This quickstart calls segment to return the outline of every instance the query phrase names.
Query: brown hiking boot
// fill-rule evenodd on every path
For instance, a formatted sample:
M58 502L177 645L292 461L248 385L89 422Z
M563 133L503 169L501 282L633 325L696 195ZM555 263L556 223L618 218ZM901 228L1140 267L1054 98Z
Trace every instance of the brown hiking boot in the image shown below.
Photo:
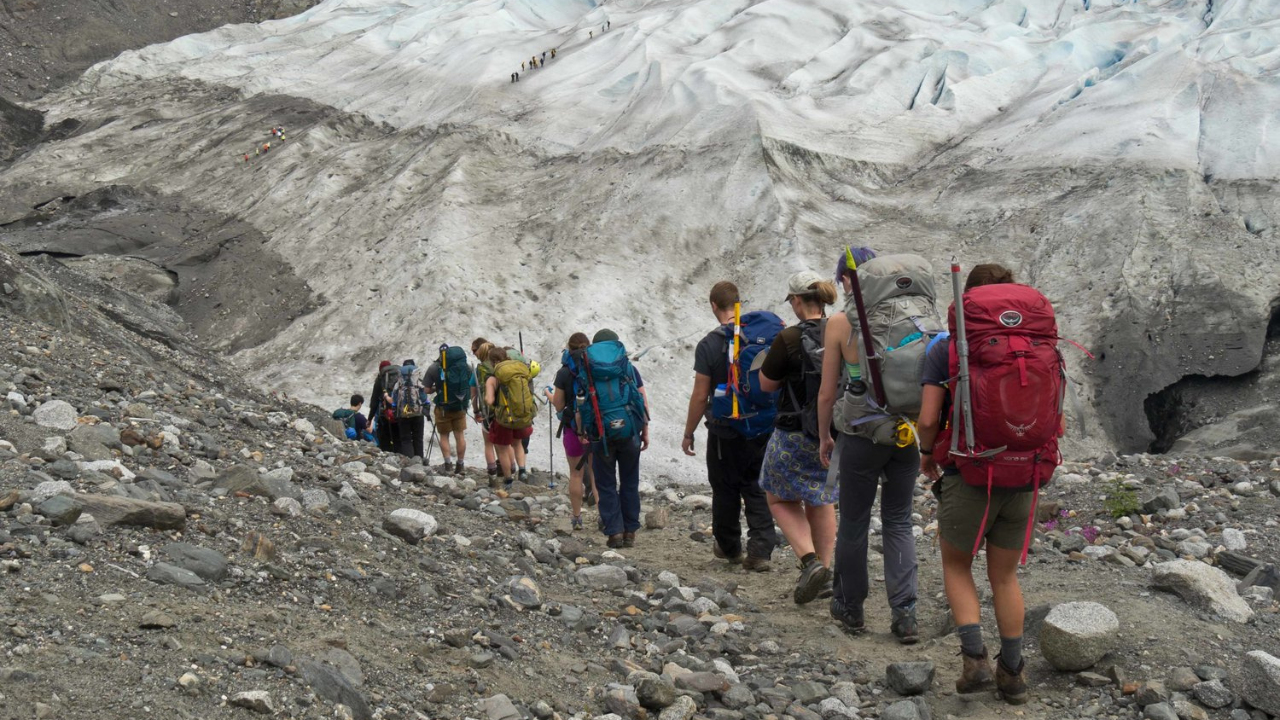
M1023 672L1025 665L1025 658L1016 671L1008 669L997 654L996 673L995 680L998 689L1006 703L1013 705L1021 705L1027 703L1027 688Z
M761 557L747 556L742 562L742 566L746 571L761 572L769 572L771 569L770 559Z
M725 552L717 541L713 541L713 553L715 557L729 561L731 563L738 563L742 562L742 556L741 551L734 555L730 555Z
M962 653L963 663L962 675L955 683L957 693L966 694L990 690L994 682L992 668L985 647L982 654L977 656L972 656Z

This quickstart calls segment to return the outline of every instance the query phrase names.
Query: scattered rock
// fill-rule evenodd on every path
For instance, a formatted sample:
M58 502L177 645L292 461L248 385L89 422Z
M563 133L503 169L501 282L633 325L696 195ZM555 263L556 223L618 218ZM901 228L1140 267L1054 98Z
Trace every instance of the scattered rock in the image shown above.
M520 720L521 716L509 698L504 693L480 700L479 706L489 720Z
M1236 622L1247 622L1253 615L1253 611L1237 592L1235 585L1224 571L1201 562L1188 560L1176 560L1154 565L1152 584L1158 589L1173 592L1195 607L1211 612L1225 619Z
M646 512L644 521L646 529L653 530L665 529L669 523L669 510L667 506L658 506Z
M34 504L39 504L56 495L75 495L74 489L69 482L60 480L46 480L38 484L32 491L29 497L29 501Z
M578 570L576 574L580 582L594 589L605 590L618 589L626 586L628 582L627 573L621 568L610 565L597 565L584 567Z
M344 705L350 709L355 720L372 720L373 714L368 702L351 677L337 666L317 660L305 660L299 663L299 671L302 677L317 695L331 702ZM352 675L358 674L358 667L347 670Z
M658 717L661 720L691 720L697 711L697 706L693 699L684 694L676 698L672 705L662 710Z
M383 521L383 530L412 544L417 544L424 538L434 535L438 527L438 523L433 516L418 510L407 508L401 508L390 513Z
M76 429L78 413L73 406L63 400L53 400L40 405L31 415L39 426L64 431L70 431Z
M934 663L927 661L891 663L886 670L886 681L889 687L900 695L907 696L919 695L925 693L931 688L935 673Z
M228 564L226 557L214 550L187 543L170 543L162 548L161 552L175 565L189 571L210 582L219 582L227 576Z
M151 567L146 574L147 579L158 584L167 585L176 585L184 587L197 587L205 585L205 581L193 572L171 564L161 562Z
M1246 653L1239 675L1239 682L1233 684L1239 691L1244 700L1254 707L1274 716L1280 716L1280 659L1265 652L1256 650Z
M166 629L176 627L177 621L169 615L159 610L151 610L145 615L139 623L139 627L143 629Z
M1193 695L1203 705L1211 709L1219 709L1231 704L1234 698L1230 690L1226 688L1220 680L1215 679L1196 684L1192 690Z
M931 720L931 714L925 701L920 698L912 698L895 702L886 707L880 716L881 720Z
M47 518L56 526L64 526L74 524L84 510L79 503L72 497L65 495L55 495L40 503L36 509L37 513Z
M284 517L299 517L304 514L303 505L296 499L289 497L281 497L274 501L271 507L272 514Z
M231 697L230 704L234 706L248 709L261 714L273 714L275 710L270 693L266 691L247 691L237 693Z
M1110 609L1098 603L1083 601L1065 603L1055 606L1046 617L1040 629L1039 638L1041 654L1055 669L1067 672L1076 672L1090 668L1113 648L1119 628L1118 618Z
M115 496L89 494L76 496L84 511L90 514L103 526L138 526L161 530L182 530L186 523L186 512L183 506L175 503L147 501Z
M503 587L503 598L508 601L514 608L532 610L542 607L544 601L541 589L533 579L527 576L517 576L509 579Z
M627 679L627 683L635 688L635 692L640 705L651 710L660 710L669 706L675 702L676 697L674 684L661 676L651 672L638 671L630 674Z

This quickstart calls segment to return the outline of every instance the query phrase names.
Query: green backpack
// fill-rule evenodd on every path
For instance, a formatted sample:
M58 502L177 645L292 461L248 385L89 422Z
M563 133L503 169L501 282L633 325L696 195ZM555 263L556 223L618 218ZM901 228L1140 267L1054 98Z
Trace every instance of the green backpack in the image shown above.
M512 429L521 429L529 427L533 424L537 409L532 389L530 367L522 362L514 360L508 360L498 364L493 370L493 375L498 379L498 390L496 394L494 410L496 422L501 426Z
M435 405L445 411L455 412L465 410L470 398L470 384L472 372L467 360L467 353L463 348L454 346L442 351L439 362L440 381L435 394Z

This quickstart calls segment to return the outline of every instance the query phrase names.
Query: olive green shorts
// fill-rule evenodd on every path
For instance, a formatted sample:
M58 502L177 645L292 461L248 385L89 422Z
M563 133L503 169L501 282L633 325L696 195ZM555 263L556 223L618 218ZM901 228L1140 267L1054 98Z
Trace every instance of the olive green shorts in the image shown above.
M958 474L948 474L943 477L938 513L939 530L942 538L952 545L967 552L973 550L988 500L986 489L967 485ZM996 489L991 492L987 523L981 533L988 543L1003 549L1022 551L1027 527L1032 510L1033 494L1029 492L1017 492Z

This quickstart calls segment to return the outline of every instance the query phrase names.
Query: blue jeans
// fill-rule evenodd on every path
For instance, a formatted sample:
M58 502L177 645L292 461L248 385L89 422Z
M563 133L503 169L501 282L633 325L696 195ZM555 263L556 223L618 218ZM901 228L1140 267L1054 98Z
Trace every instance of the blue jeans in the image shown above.
M605 536L637 531L640 527L639 465L641 452L639 439L632 439L610 449L606 458L602 448L596 446L590 451L598 498L598 508Z

